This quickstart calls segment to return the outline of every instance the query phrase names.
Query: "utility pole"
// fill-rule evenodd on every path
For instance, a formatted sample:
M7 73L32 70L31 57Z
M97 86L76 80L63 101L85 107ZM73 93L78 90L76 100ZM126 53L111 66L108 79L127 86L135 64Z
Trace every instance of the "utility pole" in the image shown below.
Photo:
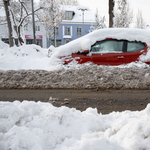
M79 10L83 11L82 12L82 22L83 26L82 24L83 28L82 26L83 30L82 32L83 32L82 35L83 37L84 35L84 11L88 10L85 8L80 8Z
M34 38L33 43L36 44L36 40L35 31L35 25L34 12L33 0L31 0L32 4L32 15L33 27L33 40Z

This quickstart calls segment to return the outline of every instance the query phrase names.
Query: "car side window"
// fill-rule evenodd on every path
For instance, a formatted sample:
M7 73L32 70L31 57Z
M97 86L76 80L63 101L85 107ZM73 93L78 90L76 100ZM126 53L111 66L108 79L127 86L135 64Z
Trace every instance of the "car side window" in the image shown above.
M113 40L103 40L105 41L100 41L95 43L91 48L91 51L97 53L106 53L104 52L108 53L107 52L109 53L122 52L123 45L123 41Z
M144 43L138 42L127 42L127 52L134 52L144 49L146 46L145 47Z

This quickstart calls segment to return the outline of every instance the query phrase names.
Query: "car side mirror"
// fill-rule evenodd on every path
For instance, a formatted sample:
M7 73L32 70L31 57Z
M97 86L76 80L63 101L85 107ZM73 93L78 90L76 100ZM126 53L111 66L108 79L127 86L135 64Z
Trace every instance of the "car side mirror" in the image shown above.
M88 54L89 52L89 50L84 50L83 52L84 54Z

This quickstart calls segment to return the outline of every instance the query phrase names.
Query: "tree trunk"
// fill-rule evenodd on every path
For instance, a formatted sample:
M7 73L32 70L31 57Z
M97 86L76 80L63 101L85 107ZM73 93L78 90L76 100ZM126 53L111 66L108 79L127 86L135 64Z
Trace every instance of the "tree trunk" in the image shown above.
M4 5L5 9L6 16L8 28L9 36L9 43L10 47L14 46L13 35L12 30L12 26L10 18L10 13L9 9L10 5L10 1L9 0L5 1L7 0L3 0Z
M113 26L113 19L114 15L113 11L114 7L114 0L109 0L109 28L112 28Z
M23 45L24 42L21 36L20 29L20 25L18 28L18 38L20 45Z

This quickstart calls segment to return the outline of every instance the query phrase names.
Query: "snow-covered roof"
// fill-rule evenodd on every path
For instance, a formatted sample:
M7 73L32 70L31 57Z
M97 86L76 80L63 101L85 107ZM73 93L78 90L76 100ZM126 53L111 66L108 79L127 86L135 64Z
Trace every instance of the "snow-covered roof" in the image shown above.
M87 23L95 23L95 15L89 8L82 6L74 6L66 5L62 5L61 8L65 11L73 11L75 14L72 20L63 20L63 22L82 22L83 20L82 12L81 9L86 9L84 12L84 22Z
M56 51L52 56L53 59L55 57L59 58L59 57L71 55L73 53L77 53L75 52L86 50L90 50L92 45L97 41L99 41L103 40L107 38L111 38L120 40L137 41L145 42L150 48L150 30L144 29L119 28L110 28L106 29L100 29L86 35L82 37L68 43L64 45L57 48L56 48L55 52Z

